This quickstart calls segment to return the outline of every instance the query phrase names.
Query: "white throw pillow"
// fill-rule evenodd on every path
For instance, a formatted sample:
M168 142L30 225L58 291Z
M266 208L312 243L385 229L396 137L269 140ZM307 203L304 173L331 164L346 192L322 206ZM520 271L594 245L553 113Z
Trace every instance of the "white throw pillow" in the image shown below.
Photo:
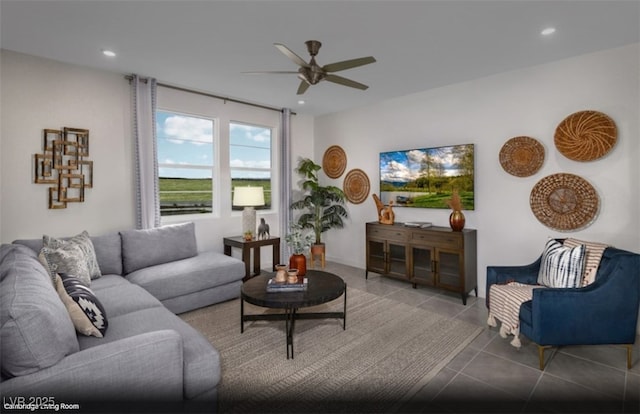
M575 288L581 286L585 266L586 252L586 248L583 244L575 247L566 247L555 239L549 239L545 246L542 256L538 277L538 284L549 287L562 288Z

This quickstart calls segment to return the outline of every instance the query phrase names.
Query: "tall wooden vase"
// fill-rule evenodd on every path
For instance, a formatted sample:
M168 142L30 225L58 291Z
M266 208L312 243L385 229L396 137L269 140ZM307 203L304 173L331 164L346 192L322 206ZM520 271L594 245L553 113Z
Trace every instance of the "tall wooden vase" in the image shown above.
M304 276L306 273L306 256L303 254L293 254L290 258L289 265L289 269L297 269L298 271L298 276Z
M464 228L465 222L465 217L462 211L456 210L454 210L450 215L449 219L450 225L453 231L460 231Z

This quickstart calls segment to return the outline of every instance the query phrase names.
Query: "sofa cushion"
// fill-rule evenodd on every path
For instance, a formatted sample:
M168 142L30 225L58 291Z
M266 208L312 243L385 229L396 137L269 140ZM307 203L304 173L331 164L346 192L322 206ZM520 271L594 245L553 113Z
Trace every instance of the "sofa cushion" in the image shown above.
M126 279L142 287L161 301L167 299L189 294L240 280L244 277L244 264L238 259L213 251L200 252L194 257L162 264L141 269L127 275Z
M67 355L77 352L79 347L74 326L47 273L32 251L26 247L18 245L1 245L3 252L0 256L0 339L3 376L19 376L35 372L54 365Z
M201 333L163 307L157 307L136 311L115 317L111 317L109 330L103 339L83 336L78 338L81 349L86 349L109 342L131 337L138 334L168 329L178 332L183 337L184 389L184 395L186 399L194 398L216 387L220 379L220 356L218 352Z
M146 267L192 257L197 254L197 248L194 223L186 223L182 224L169 225L152 229L120 231L122 241L123 271L127 274Z
M52 237L47 235L43 235L43 246L55 249L63 248L70 245L76 245L83 254L87 264L90 279L96 279L101 276L101 272L97 260L93 244L87 232L83 230L83 232L70 238L61 239Z
M110 320L117 316L144 309L163 306L161 302L139 286L131 283L122 277L117 275L106 275L92 283L92 288L95 294L102 304Z
M581 286L584 269L586 254L586 248L583 244L575 247L565 247L561 243L554 239L549 239L542 254L540 267L538 277L538 283L547 287L564 288L575 288Z
M122 245L119 233L114 232L98 236L92 236L91 240L94 246L96 257L102 274L114 274L121 275L123 274L122 265Z

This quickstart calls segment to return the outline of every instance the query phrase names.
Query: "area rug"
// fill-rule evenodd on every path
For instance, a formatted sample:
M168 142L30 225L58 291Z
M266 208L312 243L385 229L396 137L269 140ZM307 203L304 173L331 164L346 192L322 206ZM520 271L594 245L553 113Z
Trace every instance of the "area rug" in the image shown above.
M295 359L286 360L285 321L261 321L245 322L244 333L240 333L240 299L181 314L183 319L202 333L220 351L222 363L222 378L218 389L220 413L277 412L316 413L359 412L392 412L400 407L425 385L449 362L482 331L481 327L349 287L347 305L346 331L342 329L342 320L296 320L294 336ZM300 311L341 311L343 301L342 297L330 303ZM245 304L245 313L275 312L274 311Z

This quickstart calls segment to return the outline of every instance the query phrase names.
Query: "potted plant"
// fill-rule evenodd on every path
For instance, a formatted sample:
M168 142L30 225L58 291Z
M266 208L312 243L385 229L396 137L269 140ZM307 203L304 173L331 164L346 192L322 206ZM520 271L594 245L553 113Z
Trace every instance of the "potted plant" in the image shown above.
M289 245L292 255L289 262L289 269L298 269L298 275L303 277L306 273L306 258L305 254L309 249L313 242L314 238L313 234L308 232L304 231L303 227L298 224L292 224L285 238L286 243Z
M303 194L303 198L290 204L291 209L305 211L297 218L297 223L304 229L312 229L314 234L314 249L318 248L324 253L324 245L321 238L322 233L333 228L344 228L343 220L349 216L345 206L345 194L340 188L333 186L323 186L319 185L318 172L322 167L310 159L304 158L299 160L296 171L301 177L299 184Z

